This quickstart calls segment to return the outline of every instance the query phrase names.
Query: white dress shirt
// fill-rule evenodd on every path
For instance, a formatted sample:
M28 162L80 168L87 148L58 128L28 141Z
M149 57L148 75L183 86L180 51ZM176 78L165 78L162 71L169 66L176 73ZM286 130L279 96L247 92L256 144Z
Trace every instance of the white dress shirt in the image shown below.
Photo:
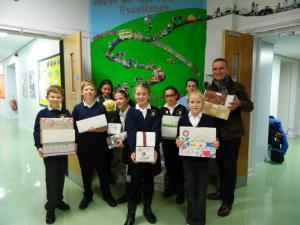
M151 105L149 103L145 109L141 109L137 103L135 109L136 107L136 109L141 111L143 115L144 118L146 118L147 110L150 109L151 109Z
M84 101L83 102L84 106L89 107L87 108L92 108L96 102L96 100L91 104L90 105L88 104Z
M130 107L129 104L128 106L124 111L123 113L121 110L119 111L120 119L122 125L122 129L124 132L125 128L125 121L126 115Z
M173 107L169 107L167 103L163 106L169 109L170 113L171 116L174 110L179 104L178 103Z
M189 120L191 123L193 127L197 127L198 124L202 116L202 112L201 111L198 115L194 116L193 116L191 112L188 113Z

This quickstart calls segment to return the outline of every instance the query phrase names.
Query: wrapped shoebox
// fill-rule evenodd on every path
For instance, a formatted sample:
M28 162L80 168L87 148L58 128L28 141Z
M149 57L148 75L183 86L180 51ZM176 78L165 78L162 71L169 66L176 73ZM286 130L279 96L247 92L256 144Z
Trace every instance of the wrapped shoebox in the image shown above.
M107 126L107 122L106 117L103 113L102 115L100 115L92 117L85 119L77 121L76 120L77 129L78 127L78 132L81 133L87 132L92 128L99 128Z
M162 127L161 129L162 133L162 137L166 139L175 139L177 134L177 128L178 122L180 118L181 117L175 116L164 115L162 118Z
M216 140L216 128L198 127L180 127L180 139L184 141L184 145L180 148L179 149L179 155L183 156L200 157L211 158L215 158L216 156L216 150L212 145L211 143Z
M121 133L122 125L121 123L108 123L108 127L107 131L108 135L114 135L119 134Z
M107 137L106 139L109 149L111 149L116 148L117 144L121 141L124 141L125 140L127 136L127 132L123 132L118 134L117 134Z
M230 113L230 109L229 111L228 107L232 101L233 101L234 97L233 95L224 95L221 93L213 91L210 91L206 90L204 94L204 101L205 99L204 105L202 111L204 114L208 114L208 115L226 120L228 119Z
M155 132L142 132L138 131L136 135L136 161L139 162L150 162L148 163L154 162L154 158L155 138Z
M75 153L75 131L73 125L73 118L41 118L40 121L41 138L41 142L43 145L44 157L62 155L67 155Z

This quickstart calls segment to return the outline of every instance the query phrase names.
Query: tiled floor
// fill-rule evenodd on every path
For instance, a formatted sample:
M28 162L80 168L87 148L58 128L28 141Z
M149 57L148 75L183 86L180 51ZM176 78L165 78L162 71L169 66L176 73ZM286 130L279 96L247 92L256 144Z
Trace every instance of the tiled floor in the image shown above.
M221 218L215 215L220 202L207 201L207 225L300 225L299 205L300 201L300 169L300 138L289 139L290 147L284 165L275 165L264 163L256 167L254 175L249 177L247 186L236 190L236 201L231 215L225 218ZM10 120L0 117L0 225L38 225L45 224L45 211L43 207L45 200L44 166L33 146L32 132L18 128L16 120ZM93 202L88 209L81 211L77 208L82 195L82 188L66 178L65 187L65 201L71 205L71 210L67 213L57 210L56 215L57 219L55 224L60 225L120 225L124 224L127 210L126 205L119 205L115 208L111 208L103 201L99 195L95 196ZM163 199L160 193L155 193L153 204L153 209L158 219L157 225L184 225L185 205L179 206L175 204L175 199ZM142 207L140 206L137 212L136 224L144 225L148 224L142 215ZM113 187L114 195L118 196L122 187ZM95 192L100 193L97 187Z

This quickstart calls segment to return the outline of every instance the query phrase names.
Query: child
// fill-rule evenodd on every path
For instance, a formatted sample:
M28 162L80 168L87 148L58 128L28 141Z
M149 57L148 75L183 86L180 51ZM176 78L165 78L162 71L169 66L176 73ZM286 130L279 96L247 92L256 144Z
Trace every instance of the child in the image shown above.
M97 95L98 101L104 105L108 113L109 121L113 118L113 113L116 109L116 107L115 103L113 99L113 86L111 80L107 79L101 81L99 87L97 91Z
M191 157L183 157L183 170L186 184L187 200L187 215L186 222L191 225L194 224L204 225L206 220L206 195L208 183L208 177L209 159L205 158ZM213 118L209 116L202 114L202 109L204 102L203 96L198 90L188 93L188 101L190 112L186 115L180 118L178 125L178 135L179 133L179 129L181 126L200 127L215 127L215 122ZM177 136L176 143L179 148L185 143ZM219 142L216 140L212 143L213 147L218 148Z
M169 187L164 191L163 196L165 197L169 197L177 193L176 202L178 205L184 203L184 184L182 163L182 159L178 153L178 149L174 140L166 139L162 138L162 145L167 173L169 180ZM173 86L169 86L164 89L164 96L166 103L161 109L161 114L164 115L175 116L180 117L187 114L187 109L183 105L176 103L179 98L179 93L177 89Z
M186 88L187 94L192 91L195 91L198 87L198 81L194 78L189 78L186 82ZM182 96L178 101L178 103L186 107L187 110L189 110L188 102L187 100L187 96Z
M45 209L47 210L46 219L46 224L53 224L55 221L55 208L58 208L64 211L69 210L70 206L63 201L63 192L65 176L67 169L67 155L59 156L52 156L44 158L43 156L44 152L41 142L40 119L43 118L50 118L71 117L70 112L66 109L60 109L60 106L63 100L64 93L63 89L59 86L55 85L51 85L47 90L48 107L44 109L40 110L35 119L34 132L33 134L34 136L35 145L41 158L43 158L45 167L46 177L47 202L45 205Z
M128 203L128 210L127 219L124 225L133 225L135 221L135 213L141 194L141 190L143 193L144 208L143 213L148 222L152 223L156 223L156 218L151 209L151 205L154 191L154 185L153 178L160 173L161 169L160 161L159 146L161 139L161 117L159 109L150 105L149 103L150 93L150 88L144 84L140 84L135 87L134 92L135 98L137 103L135 107L130 108L125 121L125 125L127 133L128 141L131 153L131 158L134 163L132 163L131 178L130 193ZM155 132L156 136L154 154L154 160L153 164L149 163L137 163L135 159L136 139L136 131Z
M122 89L115 91L114 95L117 108L117 111L112 121L114 123L121 123L122 125L122 132L125 131L125 121L127 113L131 106L130 105L130 101L129 96L126 90ZM129 194L130 176L130 153L129 146L126 138L126 140L120 142L117 147L123 149L123 153L122 158L123 163L126 164L126 181L125 192L123 196L118 199L117 198L117 203L121 204L127 202Z
M110 153L106 142L107 132L107 127L97 128L91 128L88 132L82 133L78 133L77 127L75 125L76 133L76 142L78 145L77 153L81 169L84 189L84 196L79 205L80 210L88 207L89 203L92 201L93 193L91 185L92 183L93 167L96 170L100 183L103 198L111 207L115 207L117 204L111 193L109 184L110 164ZM83 102L76 105L74 108L72 115L75 122L81 120L100 115L105 114L106 110L102 104L96 101L96 91L95 84L91 81L83 81L81 85L81 94L83 97Z

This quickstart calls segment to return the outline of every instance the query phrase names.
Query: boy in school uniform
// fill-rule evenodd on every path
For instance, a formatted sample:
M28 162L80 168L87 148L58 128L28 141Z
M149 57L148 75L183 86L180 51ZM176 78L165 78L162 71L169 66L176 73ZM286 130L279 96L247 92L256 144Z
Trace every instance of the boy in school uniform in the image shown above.
M125 225L133 225L135 221L135 212L140 199L141 193L142 192L144 207L143 214L149 223L156 223L156 217L152 211L151 207L154 190L154 183L153 178L161 172L160 156L159 151L159 147L161 140L161 117L159 109L149 104L150 92L150 88L144 84L140 84L135 87L134 93L137 103L135 107L132 107L128 110L125 122L125 126L127 133L127 138L131 153L130 157L132 161L130 192L128 202L128 213ZM138 131L149 132L155 132L156 135L154 151L154 161L151 163L138 163L136 160L136 134Z
M67 155L58 156L54 156L44 157L43 145L42 145L41 141L40 118L52 118L71 117L70 112L66 109L61 109L60 106L63 100L64 90L59 86L55 85L51 85L47 90L47 99L49 104L47 108L40 110L36 117L35 122L34 129L34 133L33 133L35 145L40 156L43 159L45 167L46 177L47 202L45 205L45 209L47 210L46 219L46 224L51 224L55 222L55 208L65 211L70 209L70 206L63 201L63 191L64 185L65 175L67 171Z
M75 123L76 139L76 143L78 144L77 153L81 169L84 189L84 196L79 205L79 209L86 209L92 200L94 192L92 190L92 181L93 169L95 168L99 179L103 198L111 207L115 207L117 204L111 193L109 184L110 168L110 153L106 142L107 132L107 127L97 128L92 128L87 132L83 133L79 133ZM76 105L72 113L74 122L107 113L103 105L96 100L96 89L93 81L83 81L81 85L81 93L83 97L83 102Z
M184 173L187 198L187 213L186 220L187 224L192 225L205 225L206 219L206 194L208 185L209 171L209 159L207 158L192 157L184 156L183 159L183 171ZM188 114L180 118L178 124L178 128L177 137L179 134L179 130L181 126L196 127L215 127L215 118L202 114L202 109L204 102L203 96L198 90L190 92L187 97L190 110ZM176 143L179 148L185 143L178 137L176 140ZM219 145L219 140L212 141L212 146L217 149Z

